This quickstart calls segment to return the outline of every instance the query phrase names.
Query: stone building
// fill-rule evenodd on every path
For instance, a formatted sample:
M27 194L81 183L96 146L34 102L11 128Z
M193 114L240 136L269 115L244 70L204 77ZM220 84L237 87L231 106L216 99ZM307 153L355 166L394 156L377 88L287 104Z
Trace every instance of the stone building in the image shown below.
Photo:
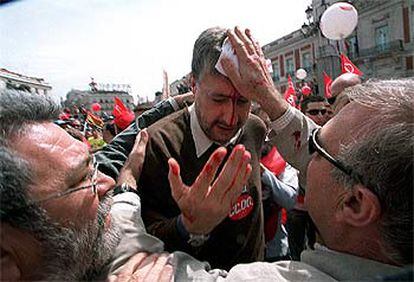
M100 115L104 113L108 115L112 115L114 104L114 98L117 97L121 99L125 106L126 106L133 111L135 107L133 98L128 92L129 87L120 87L117 83L115 87L108 84L104 86L96 84L93 80L89 85L91 90L77 90L73 89L67 93L65 103L64 101L64 106L70 108L74 106L81 107L91 110L92 104L97 103L101 106L101 110L96 112Z
M301 82L293 76L297 68L304 68L308 74L304 81L314 83L320 95L324 95L323 76L324 71L334 78L340 74L340 61L339 56L341 52L345 53L364 74L365 78L378 78L407 77L414 76L413 67L414 39L414 5L412 0L361 0L347 1L354 5L358 12L358 25L354 32L347 39L340 41L329 40L322 35L318 27L320 17L329 5L339 1L313 0L311 6L305 11L308 21L299 29L264 46L263 50L267 58L271 59L274 72L273 77L274 83L283 94L287 86L287 78L289 73L298 87Z
M14 72L8 70L4 68L0 68L0 88L6 88L19 90L46 95L48 95L52 88L43 78L39 78L28 76Z

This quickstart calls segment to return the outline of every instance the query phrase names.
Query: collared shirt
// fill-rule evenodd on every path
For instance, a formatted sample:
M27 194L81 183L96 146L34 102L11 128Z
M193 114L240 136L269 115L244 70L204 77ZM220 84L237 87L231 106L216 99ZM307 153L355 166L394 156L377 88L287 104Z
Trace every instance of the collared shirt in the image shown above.
M198 118L195 111L194 104L187 108L190 114L190 126L192 135L195 145L196 152L197 158L198 158L204 154L210 147L213 143L215 143L219 145L222 145L215 142L208 138L202 129L199 123ZM235 135L231 138L229 142L222 146L227 146L231 144L234 145L239 137L241 133L242 129L239 129Z

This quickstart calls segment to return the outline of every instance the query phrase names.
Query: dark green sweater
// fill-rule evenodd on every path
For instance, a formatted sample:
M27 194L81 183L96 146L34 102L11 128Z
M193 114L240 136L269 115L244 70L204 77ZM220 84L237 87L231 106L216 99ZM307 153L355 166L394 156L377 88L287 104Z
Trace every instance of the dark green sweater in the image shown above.
M148 232L164 241L166 251L185 251L200 260L208 261L213 268L230 269L234 264L252 262L262 260L264 251L263 220L263 215L261 197L261 185L259 161L260 157L260 150L265 134L265 127L262 121L257 117L250 115L237 142L244 145L252 155L251 163L253 170L248 183L248 194L252 197L254 206L251 212L241 220L233 220L228 217L221 222L210 234L210 239L202 246L198 248L191 247L179 233L177 227L177 220L180 210L172 197L168 179L168 160L171 156L176 159L180 165L183 182L187 185L192 185L215 148L210 148L197 160L195 146L190 127L190 114L186 108L159 121L148 128L150 138L147 148L146 157L139 183L139 190L141 194L142 206L142 216Z

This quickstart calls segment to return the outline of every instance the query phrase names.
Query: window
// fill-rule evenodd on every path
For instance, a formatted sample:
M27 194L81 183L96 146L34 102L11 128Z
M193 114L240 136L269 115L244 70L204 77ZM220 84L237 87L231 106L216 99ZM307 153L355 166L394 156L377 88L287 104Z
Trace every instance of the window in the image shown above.
M308 73L312 71L312 67L311 54L308 52L302 54L302 66Z
M353 36L346 40L348 51L348 55L350 58L354 58L358 56L358 44L357 37L355 36Z
M289 58L287 59L286 60L286 71L288 75L293 76L294 76L294 71L295 73L293 58Z
M278 62L274 62L272 65L273 71L273 75L272 73L273 80L274 82L279 81L280 77L280 71Z
M384 25L375 29L375 39L376 47L377 51L383 51L388 49L389 47L389 27L388 25Z

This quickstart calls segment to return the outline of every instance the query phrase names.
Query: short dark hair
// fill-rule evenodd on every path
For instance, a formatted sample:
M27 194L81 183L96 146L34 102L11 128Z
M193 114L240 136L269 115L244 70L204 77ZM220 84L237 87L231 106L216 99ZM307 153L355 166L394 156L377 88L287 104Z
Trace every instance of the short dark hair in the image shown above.
M192 66L192 73L193 77L197 80L201 78L204 73L215 74L221 74L215 69L215 65L217 62L221 52L221 48L224 41L227 36L226 33L226 29L218 27L214 27L206 30L202 32L196 41L194 45L193 51Z
M318 102L327 102L327 101L324 97L317 95L311 95L304 97L302 101L301 102L301 110L304 114L306 111L309 103Z

